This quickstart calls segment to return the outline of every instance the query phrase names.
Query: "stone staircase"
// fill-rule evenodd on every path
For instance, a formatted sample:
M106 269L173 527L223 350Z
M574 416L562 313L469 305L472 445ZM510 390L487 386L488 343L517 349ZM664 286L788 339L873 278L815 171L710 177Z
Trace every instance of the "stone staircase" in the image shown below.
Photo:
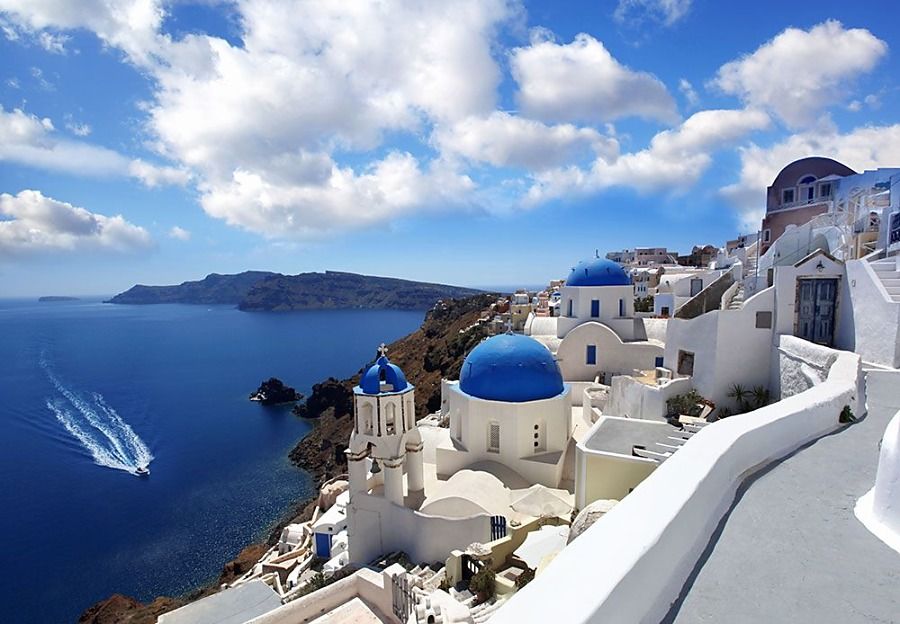
M471 607L470 612L474 624L481 624L489 621L490 619L503 604L506 600L494 598L477 606Z
M736 283L737 287L734 294L728 302L726 308L729 310L740 310L743 305L745 294L745 289L743 283Z
M885 259L877 260L870 263L871 268L875 271L876 275L882 283L891 299L895 302L900 302L900 271L898 271L897 257L891 257Z

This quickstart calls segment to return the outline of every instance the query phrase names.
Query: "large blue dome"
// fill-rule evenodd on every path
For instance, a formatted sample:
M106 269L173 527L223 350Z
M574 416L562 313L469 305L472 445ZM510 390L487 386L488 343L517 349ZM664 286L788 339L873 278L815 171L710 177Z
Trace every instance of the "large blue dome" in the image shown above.
M566 281L566 286L617 286L632 285L630 278L619 264L610 260L601 258L596 258L579 262L572 270Z
M513 334L504 334L489 338L474 348L465 359L461 371L459 388L467 394L482 399L507 402L523 402L551 398L563 392L564 386L559 368L551 353L544 345L529 337Z
M366 394L379 394L381 391L381 383L383 382L391 385L392 389L388 392L401 392L408 388L410 384L408 383L402 370L397 366L389 362L388 358L382 354L378 359L362 376L359 383L359 388Z

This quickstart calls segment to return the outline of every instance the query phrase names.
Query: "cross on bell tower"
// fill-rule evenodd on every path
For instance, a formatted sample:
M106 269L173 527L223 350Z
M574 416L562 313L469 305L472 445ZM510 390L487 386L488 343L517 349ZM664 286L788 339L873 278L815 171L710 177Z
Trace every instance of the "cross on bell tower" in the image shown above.
M386 357L387 353L387 349L386 344L382 342L378 347L378 351L379 357Z

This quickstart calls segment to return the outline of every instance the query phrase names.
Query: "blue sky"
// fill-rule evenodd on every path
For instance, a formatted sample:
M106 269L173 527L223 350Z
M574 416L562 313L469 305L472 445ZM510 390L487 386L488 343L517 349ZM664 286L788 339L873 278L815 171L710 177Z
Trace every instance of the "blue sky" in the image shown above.
M719 242L756 227L766 187L782 165L812 153L834 157L857 169L900 165L896 43L900 29L887 2L793 2L789 11L777 2L723 3L710 0L621 0L559 3L504 0L450 0L440 3L325 3L249 0L239 2L139 0L0 0L0 296L115 293L137 283L174 283L208 274L263 269L291 273L330 269L470 285L537 284L561 275L595 250L658 244L686 251L695 243Z

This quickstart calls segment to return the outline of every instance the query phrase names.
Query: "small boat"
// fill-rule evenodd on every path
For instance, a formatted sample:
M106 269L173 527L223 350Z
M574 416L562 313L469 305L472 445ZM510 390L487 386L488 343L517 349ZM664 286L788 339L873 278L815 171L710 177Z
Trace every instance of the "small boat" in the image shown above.
M141 465L143 466L138 466L135 471L136 476L149 476L150 472L148 467Z

